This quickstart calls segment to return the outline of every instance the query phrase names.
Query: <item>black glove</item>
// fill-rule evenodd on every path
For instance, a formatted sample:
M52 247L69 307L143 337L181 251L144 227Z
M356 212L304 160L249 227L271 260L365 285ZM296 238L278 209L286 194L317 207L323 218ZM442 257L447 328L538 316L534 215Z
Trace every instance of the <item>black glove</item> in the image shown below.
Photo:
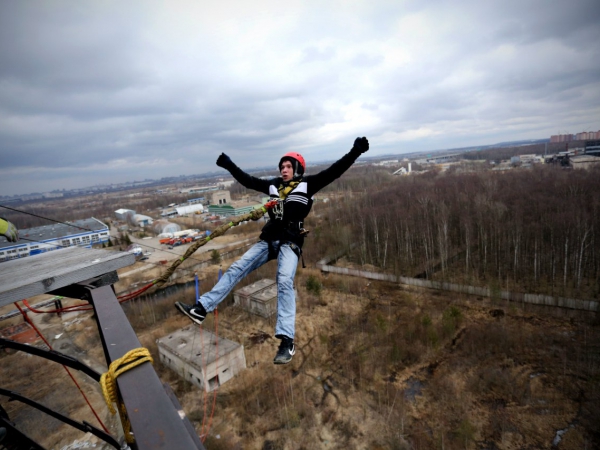
M230 158L225 154L221 153L216 162L217 166L221 167L226 169L231 166L232 162Z
M360 152L361 154L366 152L369 148L369 143L366 137L361 137L363 138L356 138L353 148Z

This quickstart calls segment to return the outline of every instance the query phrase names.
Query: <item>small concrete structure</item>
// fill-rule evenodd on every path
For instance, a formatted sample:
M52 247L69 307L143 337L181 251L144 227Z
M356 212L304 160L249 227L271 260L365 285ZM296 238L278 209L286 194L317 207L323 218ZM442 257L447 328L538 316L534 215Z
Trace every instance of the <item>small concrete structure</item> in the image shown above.
M234 304L249 312L268 318L277 311L277 288L276 281L269 279L264 279L246 286L234 292Z
M196 326L191 325L157 340L160 361L165 365L173 370L185 379L208 392L212 391L231 379L246 367L244 349L242 345L224 338L218 337L214 334Z
M277 313L277 285L274 284L261 291L256 293L250 297L249 307L248 311L254 314L267 318Z
M238 306L247 311L265 318L268 318L277 313L277 300L278 294L276 281L269 279L263 279L259 281L244 287L234 292L234 305ZM295 288L296 299L299 294Z

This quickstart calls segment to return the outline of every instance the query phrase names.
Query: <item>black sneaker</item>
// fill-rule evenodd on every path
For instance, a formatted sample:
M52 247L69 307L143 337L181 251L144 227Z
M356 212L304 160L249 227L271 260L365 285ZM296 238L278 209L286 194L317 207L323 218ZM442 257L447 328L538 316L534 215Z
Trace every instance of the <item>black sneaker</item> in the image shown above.
M293 340L287 337L283 337L276 355L274 359L274 364L286 364L291 362L292 358L295 353L295 345Z
M175 307L182 313L188 317L194 322L199 325L201 325L205 318L207 313L204 307L199 303L193 306L188 305L180 302L175 302Z

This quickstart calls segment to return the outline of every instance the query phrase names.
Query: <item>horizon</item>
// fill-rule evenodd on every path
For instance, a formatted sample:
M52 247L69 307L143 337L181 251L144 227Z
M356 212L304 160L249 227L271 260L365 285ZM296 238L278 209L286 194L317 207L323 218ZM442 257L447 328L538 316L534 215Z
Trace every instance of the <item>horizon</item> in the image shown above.
M268 0L206 4L186 0L121 2L91 0L87 2L0 2L0 175L5 195L79 188L83 186L211 172L218 155L223 151L241 168L275 165L281 154L297 150L308 161L337 160L351 148L356 136L366 136L371 143L370 157L534 139L573 132L595 131L600 123L600 31L600 11L595 0L558 1L550 9L543 0L520 2L458 0L452 3L378 0L347 3L292 0L284 4Z
M74 187L70 189L63 188L59 188L48 191L39 191L15 194L11 196L1 194L0 198L6 198L10 199L14 198L55 193L85 190L96 188L125 185L140 183L157 183L164 179L194 177L206 178L219 177L221 172L230 178L231 175L223 169L217 168L216 170L200 173L192 173L168 176L157 178L150 178L129 180ZM466 147L450 148L446 148L431 150L425 150L417 152L395 153L372 155L368 152L360 157L364 159L376 159L415 154L423 154L453 151L469 151L470 149L483 148L498 146L499 149L503 145L513 145L517 144L528 145L526 142L536 143L549 142L549 138L543 138L539 139L531 139L515 141L498 142L491 144L485 144ZM256 166L243 169L249 172L268 171L269 169L265 166ZM319 165L326 164L334 161L330 159L323 159L314 161L313 165ZM272 170L276 170L276 166Z

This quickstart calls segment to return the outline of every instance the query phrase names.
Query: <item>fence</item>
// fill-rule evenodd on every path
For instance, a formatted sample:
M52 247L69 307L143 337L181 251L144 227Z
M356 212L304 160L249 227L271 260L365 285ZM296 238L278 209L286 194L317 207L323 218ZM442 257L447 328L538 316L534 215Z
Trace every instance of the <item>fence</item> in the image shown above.
M423 279L398 276L393 275L339 267L328 265L328 263L338 258L332 257L321 260L317 264L317 268L324 272L353 276L396 283L425 288L444 290L461 293L486 297L496 297L509 301L566 308L579 310L594 311L599 311L599 301L566 298L537 294L528 294L503 290L495 291L489 288L435 281Z

